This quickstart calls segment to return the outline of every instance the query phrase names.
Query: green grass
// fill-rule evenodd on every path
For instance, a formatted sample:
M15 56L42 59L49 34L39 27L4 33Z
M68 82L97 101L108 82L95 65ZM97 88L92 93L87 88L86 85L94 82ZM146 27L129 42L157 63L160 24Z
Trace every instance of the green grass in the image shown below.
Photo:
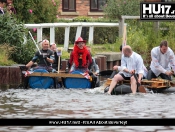
M0 45L0 54L1 52L0 57L0 65L3 66L9 66L14 64L16 63L8 58L8 57L10 54L12 50L13 52L13 48L6 44L2 44L4 45Z

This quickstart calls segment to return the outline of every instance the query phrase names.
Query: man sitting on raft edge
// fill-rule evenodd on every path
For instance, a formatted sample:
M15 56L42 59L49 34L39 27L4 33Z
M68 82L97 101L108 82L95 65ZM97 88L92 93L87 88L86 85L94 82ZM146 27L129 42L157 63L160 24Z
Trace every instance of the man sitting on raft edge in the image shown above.
M123 47L123 52L121 62L121 66L122 70L117 74L116 74L112 80L112 81L109 88L108 94L111 94L112 91L119 81L126 80L130 80L131 82L131 87L132 93L134 93L135 94L137 90L137 85L136 80L133 75L133 74L137 73L136 74L138 77L138 81L140 84L143 77L144 72L143 67L143 61L142 57L138 54L136 52L132 51L132 48L128 45L127 45Z

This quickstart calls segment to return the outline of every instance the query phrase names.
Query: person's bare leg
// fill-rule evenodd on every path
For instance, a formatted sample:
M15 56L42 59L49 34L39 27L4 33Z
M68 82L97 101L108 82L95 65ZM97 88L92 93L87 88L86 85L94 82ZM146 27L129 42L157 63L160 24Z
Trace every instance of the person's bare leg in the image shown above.
M122 76L120 74L116 74L112 80L109 88L108 94L111 94L112 91L118 82L124 80Z
M136 81L133 75L130 79L131 81L131 89L133 94L135 94L137 89L137 86Z

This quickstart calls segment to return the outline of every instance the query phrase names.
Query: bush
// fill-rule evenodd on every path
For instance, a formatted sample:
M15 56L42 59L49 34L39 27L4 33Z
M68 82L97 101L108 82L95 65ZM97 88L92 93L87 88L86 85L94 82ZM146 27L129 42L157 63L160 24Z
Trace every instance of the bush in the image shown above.
M14 0L13 3L15 8L17 12L16 16L18 20L23 22L26 23L47 23L54 22L56 21L58 12L59 0Z
M138 16L140 12L140 2L144 0L108 0L106 5L103 7L104 11L105 15L106 13L107 18L114 19L118 19L120 20L122 15L133 16Z
M30 57L33 56L33 47L34 49L33 43L31 46L31 42L26 39L28 38L25 37L27 33L27 31L24 27L23 23L17 21L16 18L13 17L7 14L4 15L0 15L0 25L1 29L0 36L0 46L2 46L5 42L14 48L14 53L13 51L10 55L10 59L17 63L25 63L32 58Z

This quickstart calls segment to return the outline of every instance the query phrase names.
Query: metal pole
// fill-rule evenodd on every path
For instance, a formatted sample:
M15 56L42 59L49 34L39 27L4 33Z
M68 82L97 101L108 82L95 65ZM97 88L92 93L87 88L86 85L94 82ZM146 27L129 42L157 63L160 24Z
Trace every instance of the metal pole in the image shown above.
M34 43L38 50L40 54L41 56L41 54L40 50L33 37L30 31L29 32L29 33Z

